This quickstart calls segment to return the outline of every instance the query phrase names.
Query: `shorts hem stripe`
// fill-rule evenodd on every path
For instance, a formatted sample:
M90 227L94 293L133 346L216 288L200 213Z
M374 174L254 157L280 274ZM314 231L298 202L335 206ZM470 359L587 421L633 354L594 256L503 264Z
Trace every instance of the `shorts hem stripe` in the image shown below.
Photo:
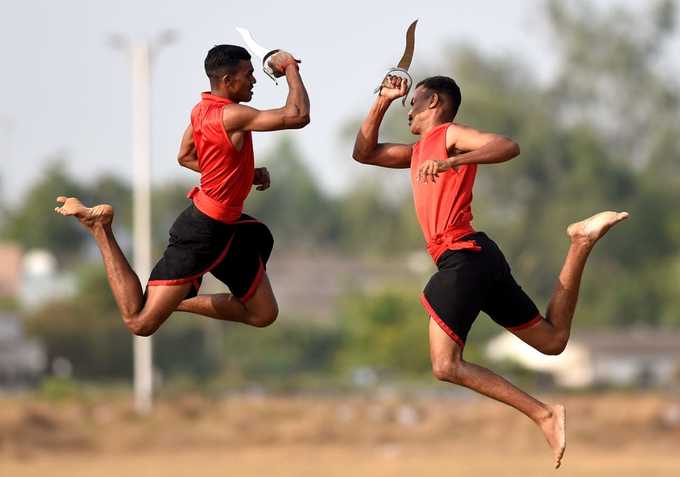
M187 283L191 283L195 280L192 276L187 278L167 280L149 280L146 286L177 286L182 285Z
M448 326L438 315L428 301L424 293L421 293L420 300L424 308L435 321L444 332L455 342L456 342L462 349L465 345L464 341L452 330Z
M535 325L544 319L542 315L540 313L532 319L525 323L521 325L514 327L506 327L507 330L511 332L515 332L523 330L531 327Z

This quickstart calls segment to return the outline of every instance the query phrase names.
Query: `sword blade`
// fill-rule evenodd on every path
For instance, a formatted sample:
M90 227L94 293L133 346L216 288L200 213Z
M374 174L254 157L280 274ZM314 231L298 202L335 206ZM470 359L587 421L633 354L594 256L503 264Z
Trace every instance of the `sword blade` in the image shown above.
M260 45L254 40L252 36L248 30L243 28L237 27L236 30L242 37L247 47L253 54L257 56L262 60L264 59L268 52L272 51Z
M413 57L415 45L415 31L418 20L415 20L408 28L406 35L406 44L404 52L402 57L399 62L397 66L400 68L407 70L410 66Z

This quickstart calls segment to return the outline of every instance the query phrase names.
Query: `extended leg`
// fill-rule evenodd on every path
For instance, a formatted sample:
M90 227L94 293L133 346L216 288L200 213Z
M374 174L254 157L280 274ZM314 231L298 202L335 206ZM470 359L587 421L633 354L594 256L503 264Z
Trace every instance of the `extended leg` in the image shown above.
M553 451L555 468L559 467L566 447L565 426L565 408L560 405L547 405L537 400L486 368L462 360L462 349L439 326L431 317L429 324L430 350L434 376L441 380L461 385L513 407L526 415L540 427Z
M620 213L608 211L597 214L585 220L570 225L567 230L571 243L553 295L549 303L546 315L546 319L539 322L534 326L515 332L518 337L533 347L546 354L560 354L566 346L571 332L571 325L577 302L582 275L589 255L597 241L612 227L628 217L628 213L624 212Z
M132 269L114 237L111 226L114 215L113 208L105 203L91 208L86 207L76 198L68 198L61 196L56 200L63 205L54 210L65 216L75 216L93 235L102 256L110 286L123 320L130 331L138 335L147 336L153 333L167 318L186 295L189 289L189 284L171 287L149 287L149 293L145 301L139 278Z

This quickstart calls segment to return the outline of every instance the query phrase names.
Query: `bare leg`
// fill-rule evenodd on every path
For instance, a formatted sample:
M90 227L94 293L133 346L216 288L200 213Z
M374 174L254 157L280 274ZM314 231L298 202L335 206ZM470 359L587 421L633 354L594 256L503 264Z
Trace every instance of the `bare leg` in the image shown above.
M582 275L589 255L597 241L604 236L609 229L618 223L628 218L628 213L624 212L620 213L608 211L599 213L585 220L570 225L567 230L571 243L553 295L549 303L546 315L546 319L529 328L514 332L518 337L538 350L547 354L560 354L566 346L570 335L571 325L577 302Z
M55 211L65 216L75 216L92 234L95 239L102 256L110 286L119 310L126 325L134 334L146 336L152 334L169 316L189 290L190 284L170 287L150 287L146 303L144 297L140 281L117 244L111 226L114 215L113 208L107 203L90 208L86 207L76 198L59 196L56 200L63 206L55 208Z
M566 413L563 405L549 405L542 403L513 385L508 381L489 370L480 366L466 362L462 358L462 349L439 326L431 317L429 323L430 352L434 375L441 380L461 385L513 407L523 413L531 419L539 426L553 451L555 468L559 467L566 447L565 424Z
M229 293L201 295L183 301L177 306L177 311L183 311L211 317L217 319L238 322L258 327L267 326L274 322L278 314L278 306L268 277L265 273L255 293L249 301L244 303Z

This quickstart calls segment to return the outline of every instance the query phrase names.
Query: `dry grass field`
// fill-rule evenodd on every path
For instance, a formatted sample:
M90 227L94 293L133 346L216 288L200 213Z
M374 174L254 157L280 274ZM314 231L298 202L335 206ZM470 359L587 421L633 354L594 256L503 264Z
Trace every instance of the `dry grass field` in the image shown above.
M547 475L616 477L680 476L680 398L671 396L609 394L605 395L552 397L548 400L565 402L568 410L568 446L563 468L555 474L550 466L550 452L538 430L519 413L484 399L388 398L235 397L214 402L194 395L159 403L152 417L136 418L125 399L54 403L14 398L0 398L0 477L51 477L190 476L371 477L442 476L543 476Z

